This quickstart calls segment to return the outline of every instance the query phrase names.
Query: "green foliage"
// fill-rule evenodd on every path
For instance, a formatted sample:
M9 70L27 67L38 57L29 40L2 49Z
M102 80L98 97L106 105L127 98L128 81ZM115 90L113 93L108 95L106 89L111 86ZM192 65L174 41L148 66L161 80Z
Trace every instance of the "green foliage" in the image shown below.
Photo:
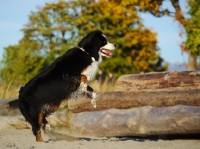
M5 51L2 62L3 67L1 70L1 81L0 79L1 90L4 90L4 92L0 93L0 98L12 97L16 96L19 88L17 88L29 80L39 72L43 67L44 61L45 59L40 56L38 55L40 55L37 51L37 43L35 42L29 42L27 43L19 43L18 45L10 46L9 46L4 49ZM7 95L9 91L12 91L11 95ZM32 48L34 48L35 52L32 51Z
M5 56L4 54L3 62L6 66L2 71L5 76L4 79L8 79L7 74L12 74L12 77L15 81L15 83L23 83L29 80L30 79L39 72L44 62L44 58L40 57L39 54L40 53L37 53L36 45L34 45L38 43L31 43L31 42L25 45L25 43L21 43L18 45L13 46L9 46L6 48L5 49ZM32 52L32 46L35 50L35 52Z
M200 16L200 1L194 0L190 0L189 3L190 8L189 13L191 16L192 17L188 19L188 23L184 26L186 31L187 38L185 43L186 47L186 48L190 50L192 54L199 55L200 55L200 18L199 20Z
M11 84L5 88L8 88L13 85L20 86L36 75L40 71L51 64L53 60L54 60L68 49L77 45L81 38L91 31L97 29L102 30L107 37L109 41L117 44L117 49L113 54L113 58L109 59L105 59L100 67L107 72L112 72L116 77L123 74L155 71L162 71L167 69L167 65L162 64L163 60L159 55L157 46L156 33L151 32L151 30L145 28L138 14L136 6L140 5L142 10L143 3L140 1L133 1L126 0L122 1L112 0L101 0L97 1L93 0L78 0L69 2L61 1L54 3L47 4L43 8L39 8L37 12L31 12L28 24L22 29L24 36L17 45L5 47L4 57L2 61L1 76L1 81L8 82L5 84Z

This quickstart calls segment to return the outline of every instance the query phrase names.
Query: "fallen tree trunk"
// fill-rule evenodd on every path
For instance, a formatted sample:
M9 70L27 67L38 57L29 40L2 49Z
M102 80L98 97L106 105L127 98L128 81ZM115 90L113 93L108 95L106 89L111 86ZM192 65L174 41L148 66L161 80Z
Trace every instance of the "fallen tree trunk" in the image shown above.
M101 111L93 112L87 112L77 113L72 115L69 120L70 134L74 136L95 137L132 136L146 136L150 135L179 134L185 134L200 133L200 107L190 106L182 106L178 106L159 108L153 108L149 106L144 107L121 110L113 109Z
M138 74L124 75L118 78L118 79L115 86L115 91L161 91L168 90L166 91L173 90L187 90L200 89L200 71L187 71L183 72L162 72L156 73Z
M50 124L55 127L63 128L65 133L72 136L79 137L103 137L142 136L161 135L176 134L200 134L200 107L192 106L185 106L179 105L177 106L171 107L153 108L149 106L142 107L138 108L126 109L122 110L116 109L102 110L104 111L88 112L77 113L67 112L67 116L65 112L57 112L47 118ZM0 116L1 123L0 125L0 129L16 129L30 128L30 126L25 120L23 116L9 116L11 117ZM57 132L56 128L54 131Z
M86 98L88 97L84 97L77 99L70 99L68 102L68 106L69 110L75 113L79 112L90 111L96 111L114 108L119 109L125 109L144 106L161 107L180 105L200 106L200 90L186 90L182 91L171 91L151 92L110 92L98 93L97 96L97 108L95 109L91 106L90 99Z

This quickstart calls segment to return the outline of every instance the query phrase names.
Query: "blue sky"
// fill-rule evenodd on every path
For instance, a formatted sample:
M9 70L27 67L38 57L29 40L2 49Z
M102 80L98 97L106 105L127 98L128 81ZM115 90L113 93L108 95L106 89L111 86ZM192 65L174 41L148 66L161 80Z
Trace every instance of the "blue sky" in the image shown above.
M0 8L0 59L2 58L3 52L3 48L9 46L7 45L12 45L17 44L20 39L21 39L23 35L20 29L22 29L25 24L27 24L28 20L28 15L29 15L31 11L35 11L37 10L37 6L41 6L40 7L44 6L46 2L56 2L56 0L2 0L0 3L1 3ZM143 14L139 15L143 18L144 23L147 27L152 29L152 31L157 32L158 37L158 45L161 50L160 51L161 56L163 57L166 62L173 63L182 63L187 62L187 55L182 53L179 45L182 41L182 40L179 36L180 28L178 24L173 18L169 17L156 18L151 15L146 13L147 14ZM171 11L173 9L172 8L169 1L164 2L164 8L169 7ZM184 8L186 4L185 0L180 0L182 8Z

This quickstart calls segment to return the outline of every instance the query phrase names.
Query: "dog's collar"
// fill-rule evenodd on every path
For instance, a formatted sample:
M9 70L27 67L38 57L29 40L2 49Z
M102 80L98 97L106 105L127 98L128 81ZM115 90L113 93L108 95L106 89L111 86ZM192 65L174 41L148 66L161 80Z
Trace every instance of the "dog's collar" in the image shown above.
M80 47L78 48L89 55L88 51L87 53L86 50ZM94 63L95 60L94 56L93 58L92 56L91 59Z

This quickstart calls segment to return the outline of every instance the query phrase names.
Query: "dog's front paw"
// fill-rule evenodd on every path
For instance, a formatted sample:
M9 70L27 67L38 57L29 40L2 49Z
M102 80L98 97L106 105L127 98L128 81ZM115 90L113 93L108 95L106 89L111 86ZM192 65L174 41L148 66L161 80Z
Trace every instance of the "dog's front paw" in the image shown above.
M96 94L97 93L93 92L91 94L91 103L94 109L95 107L96 109Z
M96 103L96 99L94 98L91 99L91 103L94 109L95 108L97 107Z
M92 103L93 108L96 108L97 106L96 102L96 98L97 94L94 92L88 92L88 96L90 99L91 105Z

